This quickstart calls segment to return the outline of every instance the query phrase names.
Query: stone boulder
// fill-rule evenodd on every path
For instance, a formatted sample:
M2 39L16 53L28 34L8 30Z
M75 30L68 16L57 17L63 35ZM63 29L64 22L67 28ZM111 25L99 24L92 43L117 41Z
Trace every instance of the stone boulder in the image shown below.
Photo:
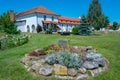
M40 68L39 73L40 74L44 76L48 76L52 75L53 71L53 68L52 67L47 65L48 66L44 66Z
M99 66L104 67L106 62L105 63L105 59L103 58L99 58L95 60L98 64Z
M55 78L60 78L61 80L65 80L63 79L68 80L74 80L74 77L68 76L63 76L55 75Z
M86 68L82 67L78 69L78 72L83 74L86 73L87 69L86 71Z
M42 67L42 64L41 63L37 63L37 62L31 66L31 70L34 72L39 72L40 67Z
M91 73L89 74L93 77L94 77L102 73L103 71L103 69L101 68L96 69L87 71Z
M94 61L86 61L83 63L83 67L89 70L91 70L99 67L98 63Z
M69 76L73 76L73 77L77 75L77 70L73 69L75 68L72 68L68 69L68 74Z
M67 75L67 67L57 64L54 64L54 71L55 75Z
M79 74L76 78L75 80L79 80L88 78L89 77L88 74Z

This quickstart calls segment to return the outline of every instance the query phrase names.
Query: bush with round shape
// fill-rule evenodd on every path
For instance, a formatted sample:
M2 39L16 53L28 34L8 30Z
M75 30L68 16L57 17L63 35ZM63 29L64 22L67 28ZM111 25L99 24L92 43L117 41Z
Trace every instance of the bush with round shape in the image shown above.
M57 63L57 58L55 54L48 54L46 58L45 59L46 62L51 65Z

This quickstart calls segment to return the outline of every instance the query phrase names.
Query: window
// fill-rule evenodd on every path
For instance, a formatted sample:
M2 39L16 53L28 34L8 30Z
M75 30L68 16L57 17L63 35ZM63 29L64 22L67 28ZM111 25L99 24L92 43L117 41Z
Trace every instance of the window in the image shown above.
M54 16L52 16L52 21L54 21Z
M46 20L46 15L44 15L44 20Z
M27 32L30 32L30 28L28 24L27 27Z
M32 32L35 32L35 25L32 25Z

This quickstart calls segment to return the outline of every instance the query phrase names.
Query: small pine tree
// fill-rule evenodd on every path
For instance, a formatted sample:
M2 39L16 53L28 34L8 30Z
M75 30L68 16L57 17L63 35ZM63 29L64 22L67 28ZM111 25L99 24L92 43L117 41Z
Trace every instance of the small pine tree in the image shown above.
M81 17L81 22L80 26L79 31L78 30L79 35L90 35L91 32L89 23L88 22L86 17L84 16Z

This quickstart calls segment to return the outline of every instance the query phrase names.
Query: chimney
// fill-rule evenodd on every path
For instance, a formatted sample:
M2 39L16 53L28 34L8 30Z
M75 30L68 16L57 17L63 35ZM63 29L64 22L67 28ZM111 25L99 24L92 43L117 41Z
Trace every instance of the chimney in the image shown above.
M10 10L10 20L14 22L15 20L14 11L12 10Z

